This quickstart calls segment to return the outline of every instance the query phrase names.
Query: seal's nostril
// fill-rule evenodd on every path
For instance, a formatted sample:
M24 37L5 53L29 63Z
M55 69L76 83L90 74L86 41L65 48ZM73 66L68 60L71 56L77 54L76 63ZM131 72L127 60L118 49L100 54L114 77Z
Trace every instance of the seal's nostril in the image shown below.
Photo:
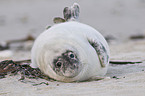
M75 64L73 67L76 68Z
M74 64L73 67L76 68L77 66L78 65Z

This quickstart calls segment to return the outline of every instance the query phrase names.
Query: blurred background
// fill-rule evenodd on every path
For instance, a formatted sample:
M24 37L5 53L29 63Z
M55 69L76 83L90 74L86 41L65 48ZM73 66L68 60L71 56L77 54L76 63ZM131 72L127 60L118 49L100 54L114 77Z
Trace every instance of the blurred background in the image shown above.
M19 39L25 37L29 34L31 34L35 36L35 37L45 30L46 26L51 25L53 25L53 18L56 17L63 17L63 8L67 6L70 6L75 2L79 3L80 7L80 22L90 25L98 30L102 35L107 36L111 36L116 38L116 40L123 41L124 41L128 40L129 36L136 34L140 34L145 35L145 0L0 0L0 41L2 41L14 39Z

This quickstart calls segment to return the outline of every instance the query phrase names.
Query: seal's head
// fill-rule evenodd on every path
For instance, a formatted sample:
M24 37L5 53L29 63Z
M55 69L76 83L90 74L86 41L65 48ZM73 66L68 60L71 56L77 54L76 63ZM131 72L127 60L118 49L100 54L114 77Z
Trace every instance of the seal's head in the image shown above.
M78 75L80 71L79 69L80 65L79 58L78 60L77 54L74 54L76 53L70 50L67 50L59 56L54 59L53 62L53 69L56 73L57 75L62 76L69 78L72 78Z

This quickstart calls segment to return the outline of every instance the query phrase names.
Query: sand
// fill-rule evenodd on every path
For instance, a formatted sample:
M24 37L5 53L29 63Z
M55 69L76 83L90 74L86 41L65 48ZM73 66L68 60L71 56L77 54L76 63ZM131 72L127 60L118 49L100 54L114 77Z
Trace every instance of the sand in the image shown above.
M129 41L125 43L116 44L112 44L110 45L111 53L111 60L140 60L144 62L142 63L134 64L120 65L116 65L110 64L108 71L105 77L107 77L105 79L97 81L76 82L74 83L66 83L55 81L49 81L42 79L26 79L22 81L18 81L19 78L20 80L20 75L13 76L9 76L9 75L5 78L4 79L0 79L0 95L3 96L57 96L89 96L99 96L144 96L145 94L145 53L145 40L140 40L138 41ZM30 54L30 50L26 52L20 51L12 58L14 59L23 58L21 57L27 58L25 57L29 58ZM48 85L44 84L40 84L40 83L44 82L49 84ZM117 78L118 79L114 78L111 77L116 76ZM37 85L37 84L39 84L41 85Z

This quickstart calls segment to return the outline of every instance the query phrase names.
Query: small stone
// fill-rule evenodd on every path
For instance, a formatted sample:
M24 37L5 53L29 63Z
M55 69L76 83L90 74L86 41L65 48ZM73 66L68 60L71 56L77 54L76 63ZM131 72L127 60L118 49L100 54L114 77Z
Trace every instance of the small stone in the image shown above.
M59 86L59 84L55 85L58 86Z
M114 76L111 78L120 79L118 77Z

